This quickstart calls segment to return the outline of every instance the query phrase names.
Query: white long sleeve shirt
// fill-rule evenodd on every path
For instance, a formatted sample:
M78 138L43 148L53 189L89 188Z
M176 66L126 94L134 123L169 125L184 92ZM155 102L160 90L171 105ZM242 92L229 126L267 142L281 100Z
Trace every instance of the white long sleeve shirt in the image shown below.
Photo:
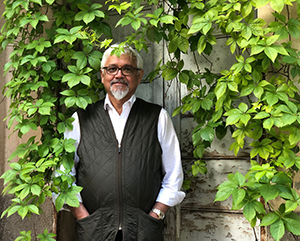
M181 162L180 146L170 117L165 109L162 108L159 117L157 130L158 132L158 137L162 150L162 168L163 174L162 187L156 200L168 206L174 206L180 203L185 198L185 192L180 191L183 180L183 172ZM126 102L124 103L121 115L119 115L111 103L107 95L105 96L104 108L108 111L118 142L121 143L122 138L126 122L128 118L131 109L137 97L134 95ZM76 118L73 123L73 130L67 130L65 133L65 138L71 138L76 140L75 146L78 147L80 140L80 125L78 115L75 111L72 117ZM80 160L75 152L74 165L71 174L76 176L76 168ZM54 202L57 196L58 195L53 194ZM80 194L78 194L79 201L82 202ZM63 171L63 165L59 169Z

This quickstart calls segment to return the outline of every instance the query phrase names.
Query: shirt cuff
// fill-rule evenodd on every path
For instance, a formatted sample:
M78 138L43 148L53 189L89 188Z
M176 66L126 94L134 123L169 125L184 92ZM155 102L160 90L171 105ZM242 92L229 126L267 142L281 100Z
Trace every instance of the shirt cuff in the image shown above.
M172 207L182 202L186 195L183 191L179 191L168 189L162 188L160 191L156 200L156 202L159 202L171 207Z

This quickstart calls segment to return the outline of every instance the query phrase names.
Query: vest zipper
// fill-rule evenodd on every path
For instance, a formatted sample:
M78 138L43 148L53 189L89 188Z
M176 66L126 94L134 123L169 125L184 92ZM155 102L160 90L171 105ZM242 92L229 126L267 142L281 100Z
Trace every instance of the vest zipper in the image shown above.
M118 152L120 155L121 151L121 144L119 142L118 147Z
M121 150L121 143L118 142L117 138L115 138L116 142L118 143L117 147L117 151L116 170L116 179L117 185L118 211L118 230L116 233L115 238L118 232L118 231L122 229L122 222L123 216L123 208L122 189L122 169ZM107 110L106 111L107 117L108 117L111 129L113 134L115 135L114 129ZM122 232L122 240L124 240L124 234L123 229Z
M121 145L119 142L118 146L118 150L117 167L117 178L118 196L118 205L119 213L118 211L119 219L119 230L123 229L122 228L123 211L123 207L122 190L122 168L121 151Z

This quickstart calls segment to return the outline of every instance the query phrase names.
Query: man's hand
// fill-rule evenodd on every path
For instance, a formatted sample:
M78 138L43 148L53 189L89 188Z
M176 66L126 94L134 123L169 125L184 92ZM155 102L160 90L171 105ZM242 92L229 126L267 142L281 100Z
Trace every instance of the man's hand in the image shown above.
M153 217L154 218L159 219L157 214L151 211L150 211L149 215Z
M79 207L74 207L68 206L69 209L73 215L76 220L82 219L90 215L89 214L88 212L82 203L80 203Z

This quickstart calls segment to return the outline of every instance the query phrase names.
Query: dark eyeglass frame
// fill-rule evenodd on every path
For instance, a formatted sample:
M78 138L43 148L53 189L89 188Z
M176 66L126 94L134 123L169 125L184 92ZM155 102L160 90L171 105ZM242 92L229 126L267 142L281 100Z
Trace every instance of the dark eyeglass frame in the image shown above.
M117 75L120 69L122 74L122 75L126 76L130 76L133 75L135 69L136 70L138 71L142 69L130 67L104 67L101 69L105 69L107 74L110 75ZM123 73L123 69L131 69L133 70L132 74L125 74ZM110 68L116 68L116 72L114 73L110 73L106 70Z

